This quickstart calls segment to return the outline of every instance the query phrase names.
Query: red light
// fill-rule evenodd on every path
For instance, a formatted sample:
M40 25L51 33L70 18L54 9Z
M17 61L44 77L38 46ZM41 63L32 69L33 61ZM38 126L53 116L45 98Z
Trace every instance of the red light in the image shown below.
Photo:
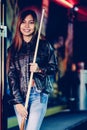
M78 0L66 0L73 5L73 6L77 4L78 4Z
M73 8L74 10L74 11L78 12L78 17L80 17L80 19L86 19L87 21L87 8L84 8L80 6L78 6L79 3L78 4L78 0L51 0L55 2L56 2L56 3L61 5L67 8ZM75 6L76 4L77 6Z
M86 16L87 16L87 8L83 8L79 7L79 11L78 12L83 15Z
M60 4L64 6L69 8L73 8L73 4L72 4L65 0L54 0L55 2Z
M49 0L42 0L42 8L45 8L45 16L48 17L48 13L49 5Z

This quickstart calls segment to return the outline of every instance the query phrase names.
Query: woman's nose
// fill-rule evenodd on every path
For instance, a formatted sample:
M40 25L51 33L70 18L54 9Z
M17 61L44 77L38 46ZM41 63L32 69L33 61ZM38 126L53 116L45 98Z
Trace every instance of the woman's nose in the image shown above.
M29 23L26 23L25 26L26 27L28 28L29 27Z

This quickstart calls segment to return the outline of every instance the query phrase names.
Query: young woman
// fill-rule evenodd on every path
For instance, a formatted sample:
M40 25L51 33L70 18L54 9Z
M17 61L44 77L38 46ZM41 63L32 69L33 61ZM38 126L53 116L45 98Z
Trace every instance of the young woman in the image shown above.
M56 63L55 59L54 52L50 44L45 40L40 39L39 44L38 52L37 54L36 63L33 63L33 58L36 44L38 28L38 25L36 13L32 10L27 10L23 11L19 14L17 24L15 35L12 43L8 50L8 58L7 60L9 64L7 65L8 67L8 81L12 99L9 101L14 107L16 115L18 120L19 126L20 128L21 122L21 121L24 117L26 120L26 130L39 130L44 117L46 112L48 99L48 94L52 91L52 87L49 82L48 77L48 75L54 74L56 71L57 66ZM27 111L24 105L28 88L28 84L31 72L34 72L31 89L28 106L28 107Z

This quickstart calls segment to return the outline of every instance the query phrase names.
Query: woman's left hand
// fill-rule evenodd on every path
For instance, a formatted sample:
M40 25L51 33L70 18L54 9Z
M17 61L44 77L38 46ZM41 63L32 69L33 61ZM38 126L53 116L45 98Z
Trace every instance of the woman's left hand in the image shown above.
M30 63L30 72L39 72L40 71L39 67L37 63Z

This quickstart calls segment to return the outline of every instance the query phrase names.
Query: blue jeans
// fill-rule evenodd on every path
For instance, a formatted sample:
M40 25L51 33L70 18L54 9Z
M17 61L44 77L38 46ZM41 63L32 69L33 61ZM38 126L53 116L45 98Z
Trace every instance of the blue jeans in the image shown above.
M35 87L32 87L31 90L29 101L29 107L28 111L29 115L26 122L25 130L40 130L41 125L47 109L48 98L48 94L38 92ZM20 128L22 118L21 117L17 111L16 112L15 104L14 106L15 111L18 121L18 122Z

